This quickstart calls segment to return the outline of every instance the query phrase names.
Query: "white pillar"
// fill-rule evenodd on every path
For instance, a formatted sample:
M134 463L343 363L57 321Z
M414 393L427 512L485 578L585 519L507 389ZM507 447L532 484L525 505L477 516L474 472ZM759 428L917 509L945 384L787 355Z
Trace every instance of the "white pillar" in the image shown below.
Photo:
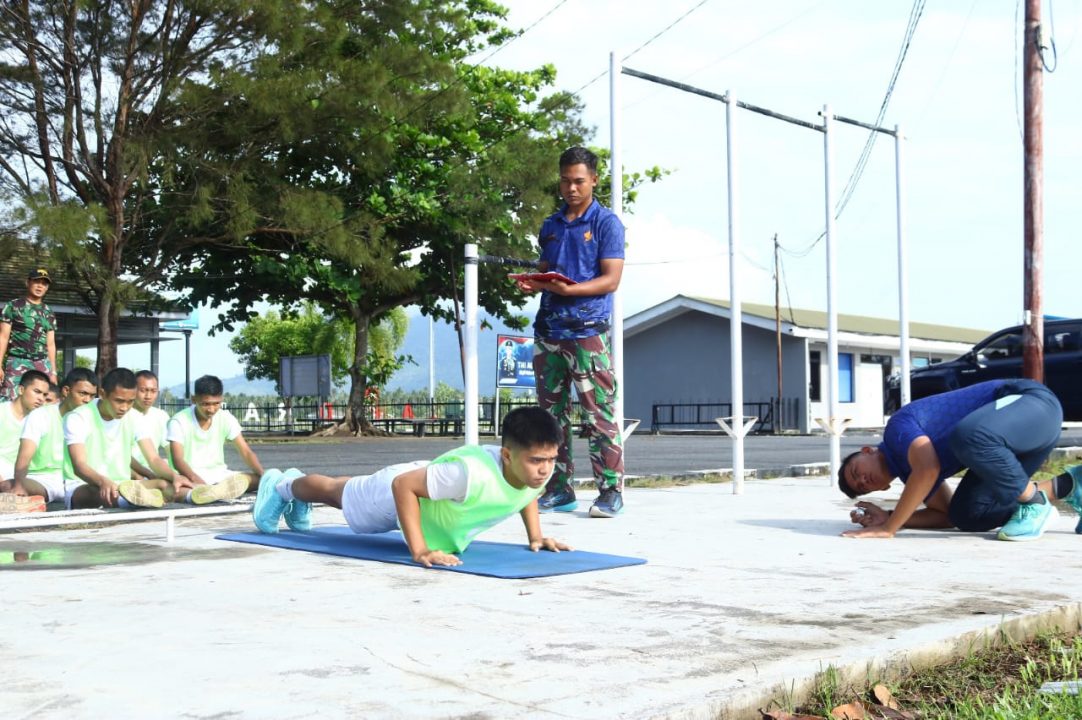
M464 285L464 312L465 316L464 333L465 357L465 416L464 420L466 445L479 445L479 433L478 354L478 249L476 243L469 243L465 246Z
M900 381L900 407L909 404L911 397L910 377L911 361L909 345L908 269L905 218L903 160L902 145L903 137L899 125L895 125L896 191L897 220L898 275L901 374Z
M828 415L826 419L830 438L830 447L831 479L835 478L840 466L840 441L841 423L839 414L838 322L837 318L836 281L836 246L837 238L835 232L831 135L833 120L829 105L823 105L823 116L825 190L827 278L828 340Z
M429 362L429 395L430 411L434 412L432 405L434 403L435 381L435 357L434 359L435 346L434 317L430 315L428 319Z
M735 124L737 100L732 90L726 92L726 146L727 150L729 265L730 303L730 373L732 415L730 425L732 441L732 452L733 494L739 494L743 492L744 470L744 438L746 431L744 423L742 346L742 301L738 266L740 261L737 191L736 132Z
M616 51L610 51L610 168L611 210L623 221L622 200L622 159L620 149L620 80L622 65ZM624 429L624 400L623 303L623 292L618 288L612 294L611 334L612 362L617 389L613 408L615 424L623 439Z

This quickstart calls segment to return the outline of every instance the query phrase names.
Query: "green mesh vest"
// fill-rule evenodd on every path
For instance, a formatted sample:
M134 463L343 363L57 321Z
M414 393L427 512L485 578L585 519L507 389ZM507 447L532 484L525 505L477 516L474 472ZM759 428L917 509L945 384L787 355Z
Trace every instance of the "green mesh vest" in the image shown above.
M183 435L184 459L196 473L222 470L227 467L224 458L224 445L227 440L228 428L224 420L224 409L213 416L210 426L206 431L199 427L195 407L191 406L173 416L172 420L177 422ZM169 460L171 467L176 470L173 460L170 442Z
M40 437L34 454L29 463L27 472L31 475L60 475L63 469L65 456L62 422L59 405L43 406L34 412L44 413L48 418L48 428Z
M116 483L129 479L131 474L131 449L135 442L134 433L134 426L128 413L121 420L118 436L111 440L106 435L103 419L98 409L99 399L71 411L70 415L82 415L90 426L85 446L87 464L96 471ZM64 463L64 480L83 481L74 472L69 452L65 444Z
M18 419L14 416L12 402L1 402L0 407L0 458L7 460L13 465L16 460L18 452L22 430L23 421Z
M429 548L446 552L462 552L478 534L520 511L543 492L544 488L513 488L504 478L500 466L485 449L479 446L465 446L446 453L434 460L433 464L460 461L466 466L469 480L467 495L461 503L444 500L420 499L421 528Z

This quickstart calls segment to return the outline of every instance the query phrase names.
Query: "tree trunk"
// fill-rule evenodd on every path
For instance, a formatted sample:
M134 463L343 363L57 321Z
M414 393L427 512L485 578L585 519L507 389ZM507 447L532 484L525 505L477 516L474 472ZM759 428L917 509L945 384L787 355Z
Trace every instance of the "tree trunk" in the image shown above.
M367 378L365 374L365 363L368 351L369 339L369 322L370 316L354 307L351 313L355 330L355 349L354 358L349 370L351 385L347 410L347 419L350 430L354 435L371 433L373 427L368 421L365 406L365 391L367 387Z
M100 379L109 371L117 367L118 362L117 353L117 337L119 314L119 307L116 303L110 291L106 290L102 295L98 313L97 363L96 371Z

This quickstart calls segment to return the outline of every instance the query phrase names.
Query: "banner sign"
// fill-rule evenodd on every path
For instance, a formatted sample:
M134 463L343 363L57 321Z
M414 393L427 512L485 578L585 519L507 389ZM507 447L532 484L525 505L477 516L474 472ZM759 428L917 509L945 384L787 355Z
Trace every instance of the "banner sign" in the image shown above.
M535 381L533 365L534 343L534 338L518 336L497 335L497 387L530 388L535 388Z

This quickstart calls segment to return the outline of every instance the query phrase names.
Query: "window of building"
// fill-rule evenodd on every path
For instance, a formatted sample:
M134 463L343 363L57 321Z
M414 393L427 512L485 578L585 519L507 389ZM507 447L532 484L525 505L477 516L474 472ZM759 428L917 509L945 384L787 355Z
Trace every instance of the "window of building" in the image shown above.
M809 351L809 400L813 402L817 402L821 401L821 353L815 350Z
M838 388L839 402L850 403L854 401L854 382L853 361L854 357L852 353L839 353L838 356Z

